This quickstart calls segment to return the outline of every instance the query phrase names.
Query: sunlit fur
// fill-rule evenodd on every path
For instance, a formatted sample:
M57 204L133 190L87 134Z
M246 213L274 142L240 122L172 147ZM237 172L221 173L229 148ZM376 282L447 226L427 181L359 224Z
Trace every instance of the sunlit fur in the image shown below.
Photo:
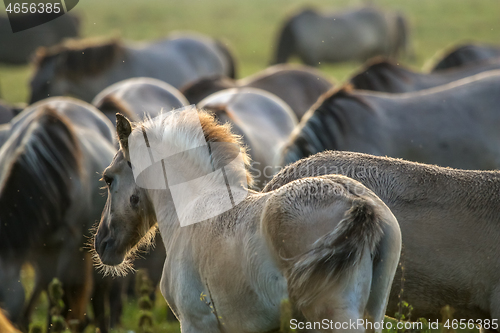
M92 235L87 243L87 248L91 253L94 263L94 267L105 276L125 276L129 273L136 271L133 265L134 260L141 257L141 253L145 253L151 250L155 247L155 237L157 230L156 226L146 231L140 241L128 251L122 263L115 266L107 265L103 264L98 253L95 249L95 236L97 232L98 223L97 222L91 230L91 235ZM141 225L146 227L146 223Z
M241 144L241 138L231 133L229 124L219 125L212 114L202 111L198 113L199 121L177 111L166 118L163 114L153 119L145 118L142 122L133 124L133 128L142 127L151 135L151 140L162 140L159 142L168 142L171 146L187 147L194 133L201 123L206 142L225 142L235 144L239 146L244 165L242 170L226 173L242 179L233 179L231 183L238 183L251 185L253 181L250 173L247 169L250 163L246 150ZM135 231L137 243L128 245L123 262L118 265L111 266L103 263L95 248L95 240L97 232L97 226L93 230L93 237L88 241L88 246L93 255L96 267L106 275L123 276L134 270L133 261L142 251L146 251L154 244L153 240L156 232L156 227L150 228L156 224L156 217L150 208L141 210L140 221L136 222ZM128 185L136 188L135 192L140 194L140 201L142 205L152 205L146 190L139 188L135 183ZM234 155L221 153L214 155L213 165L227 165L225 158L230 158ZM128 162L124 157L123 146L115 156L111 166ZM200 157L195 154L188 153L183 157L193 162L185 165L197 166L196 160ZM108 193L108 201L103 212L103 218L109 208L112 193ZM131 224L135 223L131 217L127 216L127 221ZM143 134L139 131L134 131L132 135ZM130 167L125 167L126 172L132 172ZM169 122L169 130L164 130ZM208 173L213 170L203 170Z

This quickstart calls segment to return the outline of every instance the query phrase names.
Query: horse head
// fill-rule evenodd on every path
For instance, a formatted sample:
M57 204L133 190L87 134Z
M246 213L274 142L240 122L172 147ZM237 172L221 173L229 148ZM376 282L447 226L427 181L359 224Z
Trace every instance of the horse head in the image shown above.
M156 217L151 201L146 190L136 185L130 161L128 138L132 131L132 125L129 120L120 114L117 114L117 131L120 147L111 164L105 169L102 179L105 183L108 191L108 197L94 240L95 259L105 272L123 275L131 268L131 262L137 249L142 245L151 243L155 233Z

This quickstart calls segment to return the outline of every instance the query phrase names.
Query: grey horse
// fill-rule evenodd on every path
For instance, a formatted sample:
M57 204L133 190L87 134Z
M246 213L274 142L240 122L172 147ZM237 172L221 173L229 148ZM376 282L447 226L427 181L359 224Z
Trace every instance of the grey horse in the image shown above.
M303 10L286 21L278 38L276 54L273 63L285 63L291 55L297 55L306 65L317 66L322 62L364 61L372 57L381 55L396 57L402 52L406 51L408 47L408 26L406 20L401 14L385 12L372 7L365 7L360 9L333 13L321 13L311 9Z
M375 60L367 65L349 80L350 84L356 89L386 92L393 93L400 93L416 91L431 88L450 83L457 80L483 72L491 70L500 69L500 58L449 69L445 71L440 71L429 73L423 73L415 72L406 67L389 60Z
M395 215L400 225L403 239L403 249L400 266L396 275L389 300L387 314L392 316L399 311L398 302L404 300L413 307L412 319L423 318L434 321L442 319L440 311L446 305L452 306L453 317L469 324L481 324L485 332L499 332L500 310L500 231L498 227L500 223L500 173L496 171L467 171L422 164L396 159L349 152L324 152L299 161L284 169L264 188L263 192L274 191L299 178L336 174L348 176L359 181L382 199Z
M466 169L487 170L500 168L500 114L498 110L500 103L500 70L483 73L431 89L405 94L391 94L341 89L327 96L308 112L291 136L283 153L282 166L324 150L341 150L362 152L376 155L398 157L412 161Z
M46 49L39 50L34 61L36 69L31 81L31 94L30 103L52 96L66 95L70 94L83 100L89 102L101 91L112 84L122 80L134 77L152 77L166 82L177 88L203 77L219 75L235 76L235 66L234 61L227 47L219 41L202 35L185 33L172 33L167 39L146 43L130 43L124 44L118 40L99 42L88 40L74 40Z

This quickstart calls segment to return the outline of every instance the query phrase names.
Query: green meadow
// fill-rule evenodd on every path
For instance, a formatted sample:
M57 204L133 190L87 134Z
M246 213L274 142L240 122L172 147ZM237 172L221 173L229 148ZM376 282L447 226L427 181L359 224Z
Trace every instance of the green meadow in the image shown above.
M239 77L244 77L267 67L270 62L282 23L288 16L306 6L329 10L337 10L364 5L363 1L333 0L184 0L180 1L166 0L84 0L73 11L81 17L82 37L119 37L129 40L153 40L161 38L176 30L188 30L197 31L221 39L231 47L237 60ZM454 44L473 40L498 44L500 40L500 1L493 0L372 0L371 3L388 10L404 12L409 19L411 44L415 52L414 59L401 59L401 63L416 70L425 70L425 64L439 51ZM26 102L29 95L29 81L33 70L32 66L10 66L0 65L0 90L3 99L9 102ZM162 296L158 291L153 316L155 324L154 332L174 333L179 331L178 323L166 322L167 308ZM320 65L319 69L339 84L359 69L360 63L344 63L336 65ZM139 308L134 300L125 305L121 328L116 332L138 332ZM36 312L35 323L44 323L47 306L45 295L41 300ZM23 280L29 290L32 284L33 272L27 268L24 272ZM86 332L95 332L90 326ZM478 332L465 330L456 332Z

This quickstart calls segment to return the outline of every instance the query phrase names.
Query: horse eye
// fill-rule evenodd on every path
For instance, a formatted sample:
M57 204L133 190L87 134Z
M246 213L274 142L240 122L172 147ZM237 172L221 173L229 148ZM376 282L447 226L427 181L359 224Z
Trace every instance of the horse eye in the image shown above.
M111 186L112 182L113 182L113 178L106 175L102 177L104 178L103 179L107 185L107 186Z
M131 205L135 206L136 205L139 203L139 197L137 195L133 195L130 197L130 201Z

